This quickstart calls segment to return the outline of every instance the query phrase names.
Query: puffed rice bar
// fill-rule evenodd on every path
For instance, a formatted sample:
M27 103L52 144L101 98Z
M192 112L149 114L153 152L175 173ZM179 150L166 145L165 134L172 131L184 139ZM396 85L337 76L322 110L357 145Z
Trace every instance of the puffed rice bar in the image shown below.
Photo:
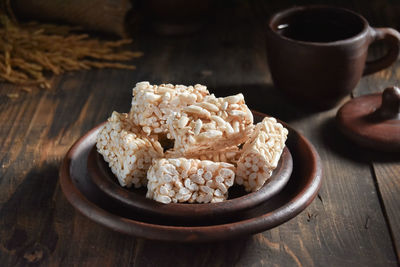
M201 101L209 93L206 87L198 84L194 86L174 85L170 84L152 85L148 82L138 82L132 91L133 96L130 116L134 123L141 126L144 132L148 135L166 133L168 129L165 124L167 119L172 113L180 110L185 107Z
M262 122L257 124L253 133L248 141L244 144L241 156L237 164L237 169L235 182L240 185L244 185L246 191L256 191L261 188L264 184L271 176L273 171L277 166L287 138L288 130L278 123L275 118L269 117L265 117Z
M132 124L128 118L128 114L124 113L113 112L108 121L100 131L97 137L97 150L109 164L112 171L116 176L121 186L131 187L132 183L136 188L147 184L146 174L148 169L151 164L153 158L158 158L163 156L163 149L158 141L149 137L140 134L140 128Z
M167 204L172 202L207 203L221 202L227 199L228 195L228 188L232 186L234 182L235 172L235 168L232 164L221 162L214 162L206 160L188 159L184 158L168 159L163 158L154 160L147 174L148 182L147 187L148 189L146 197Z
M209 95L204 97L203 101L187 106L178 112L173 113L167 120L170 138L175 140L174 147L175 153L185 157L192 154L200 154L211 151L220 150L227 147L238 146L246 141L254 127L253 122L253 115L245 103L242 93L231 96L218 98L213 95Z
M213 151L208 151L205 153L198 154L200 153L186 154L185 157L188 158L204 160L208 160L216 162L224 162L234 164L236 164L240 157L241 153L238 146L234 146L232 147L226 148L221 150ZM164 155L167 158L174 158L178 157L182 154L173 150L167 150Z

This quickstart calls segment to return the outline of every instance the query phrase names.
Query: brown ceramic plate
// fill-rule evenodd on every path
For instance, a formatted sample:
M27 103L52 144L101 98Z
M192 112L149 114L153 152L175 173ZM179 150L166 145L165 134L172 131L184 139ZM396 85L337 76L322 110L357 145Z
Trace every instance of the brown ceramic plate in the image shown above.
M236 186L229 189L229 200L219 203L195 204L179 203L163 204L145 197L146 192L146 188L134 189L128 189L120 186L117 179L113 174L101 155L96 150L95 144L89 153L87 165L89 176L94 184L103 192L110 197L134 212L140 212L153 215L162 218L168 218L181 219L188 222L191 221L210 219L216 216L228 216L233 213L237 214L242 211L255 206L267 200L281 191L288 181L292 172L293 162L289 150L285 147L278 165L273 174L266 184L258 191L251 193L246 193L242 187Z
M234 214L216 220L204 221L194 224L183 223L179 220L161 220L156 217L143 215L127 210L102 194L90 180L87 168L87 160L90 150L94 145L98 128L93 129L75 143L71 148L64 159L60 171L60 184L65 195L71 204L84 215L96 222L118 232L149 239L158 240L188 242L198 242L222 240L258 233L277 226L294 217L309 205L316 196L320 187L322 170L319 156L307 139L289 126L285 125L289 130L287 145L293 157L293 171L288 183L282 191L267 201L239 215ZM259 119L266 115L255 112L255 117Z

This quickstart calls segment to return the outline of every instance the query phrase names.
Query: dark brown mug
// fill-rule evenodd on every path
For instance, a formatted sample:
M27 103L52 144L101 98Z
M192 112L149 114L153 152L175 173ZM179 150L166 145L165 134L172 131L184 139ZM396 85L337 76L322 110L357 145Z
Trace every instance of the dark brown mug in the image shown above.
M293 100L304 106L324 110L334 107L344 96L348 95L356 86L362 75L373 73L386 68L397 60L400 50L400 33L390 28L371 28L365 18L355 12L342 8L322 6L302 6L288 9L273 15L268 24L267 37L267 50L268 62L273 81L276 87L282 90ZM371 43L380 39L387 44L389 48L387 54L380 58L371 62L366 62L368 49Z

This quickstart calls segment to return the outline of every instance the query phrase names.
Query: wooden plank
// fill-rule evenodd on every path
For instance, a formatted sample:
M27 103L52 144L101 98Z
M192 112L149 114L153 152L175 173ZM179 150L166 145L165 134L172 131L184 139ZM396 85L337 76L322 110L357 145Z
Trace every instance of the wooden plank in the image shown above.
M400 165L398 161L394 162L388 162L382 163L378 162L374 162L373 166L378 184L378 186L385 209L385 215L388 220L390 227L391 233L394 240L394 244L398 259L400 261L400 205Z
M20 100L17 106L16 101L6 100L6 105L2 105L4 111L10 109L16 112L1 112L2 132L0 141L2 145L1 162L5 164L1 170L1 194L2 199L0 211L0 261L3 266L23 266L32 263L56 266L65 259L65 264L69 266L74 263L90 263L97 260L96 251L104 254L108 245L113 246L111 250L120 251L125 257L115 252L98 262L95 266L108 263L111 265L118 264L120 258L129 258L130 250L120 250L120 245L125 248L135 244L130 237L121 236L119 241L115 234L93 223L77 213L66 200L58 186L58 169L61 159L75 140L99 121L104 118L98 107L106 103L104 110L117 106L129 108L129 102L125 96L108 89L116 85L109 83L117 79L122 88L128 88L127 80L119 75L125 72L101 71L95 72L84 72L74 75L63 77L59 82L60 87L56 91L39 93ZM91 86L91 81L98 78L97 74L106 78L105 72L112 79L100 81ZM92 246L92 242L100 246L95 251ZM75 243L82 246L69 246ZM98 234L105 231L107 234ZM127 72L124 77L129 77Z
M400 185L399 181L400 173L400 160L399 156L382 152L375 152L367 151L365 156L370 162L375 174L376 183L378 188L381 200L388 226L389 226L398 260L400 263L400 189ZM399 85L398 82L400 78L400 63L398 60L393 66L377 73L364 78L354 92L355 97L362 95L381 92L388 86ZM381 51L372 51L378 57Z

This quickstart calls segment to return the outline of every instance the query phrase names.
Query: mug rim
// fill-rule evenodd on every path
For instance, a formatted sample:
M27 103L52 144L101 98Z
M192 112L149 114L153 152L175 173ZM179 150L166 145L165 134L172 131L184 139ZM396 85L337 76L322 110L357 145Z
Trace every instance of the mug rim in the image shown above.
M296 6L282 10L277 12L272 15L268 22L268 30L272 32L276 37L295 43L302 44L312 46L325 46L342 45L352 43L358 40L364 38L368 34L370 27L368 21L361 15L353 11L346 8L330 6L326 5L305 5L303 6ZM315 10L316 9L328 10L341 11L351 15L357 18L362 22L363 26L362 30L358 33L348 38L334 41L324 42L305 41L293 39L277 33L277 31L271 26L278 20L289 16L299 12L311 10Z

